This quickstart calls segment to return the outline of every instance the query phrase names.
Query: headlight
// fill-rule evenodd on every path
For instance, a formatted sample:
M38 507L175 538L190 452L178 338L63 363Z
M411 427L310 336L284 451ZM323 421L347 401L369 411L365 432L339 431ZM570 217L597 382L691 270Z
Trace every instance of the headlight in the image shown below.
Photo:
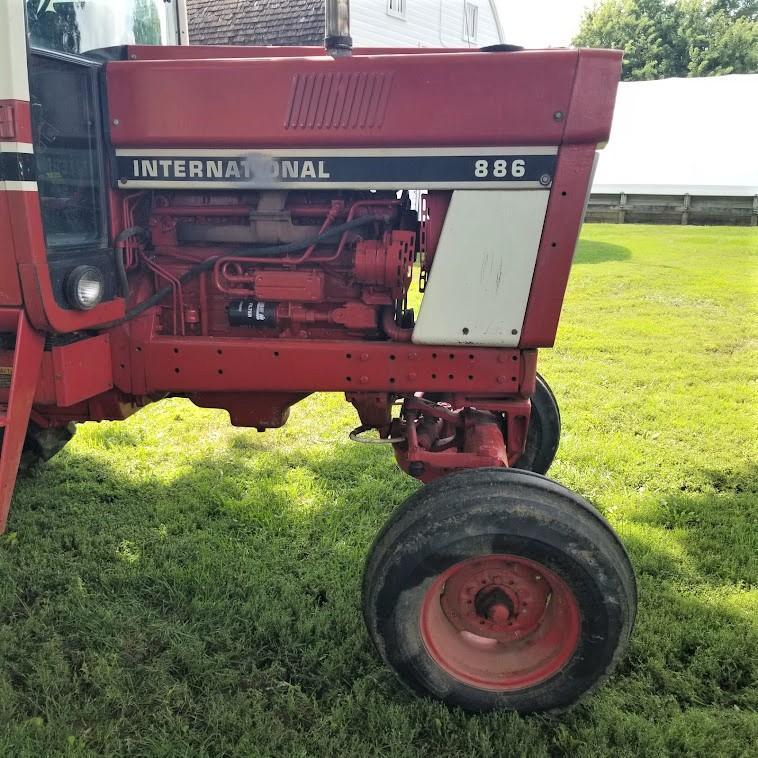
M66 279L66 296L71 305L81 310L91 309L101 302L104 294L104 280L102 272L93 266L83 265L72 270Z

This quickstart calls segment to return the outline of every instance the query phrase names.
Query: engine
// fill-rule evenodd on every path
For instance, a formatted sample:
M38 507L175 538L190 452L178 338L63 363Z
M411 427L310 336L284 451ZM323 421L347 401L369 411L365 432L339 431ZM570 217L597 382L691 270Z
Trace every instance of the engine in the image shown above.
M417 213L411 209L407 192L268 191L199 193L191 192L142 193L128 202L129 227L141 226L149 230L145 244L128 243L127 268L141 268L152 273L154 289L173 284L173 297L163 301L158 326L165 334L244 335L318 339L377 338L389 333L396 339L409 338L413 315L404 308L418 246L419 224ZM180 281L185 272L203 261L206 265L201 275Z

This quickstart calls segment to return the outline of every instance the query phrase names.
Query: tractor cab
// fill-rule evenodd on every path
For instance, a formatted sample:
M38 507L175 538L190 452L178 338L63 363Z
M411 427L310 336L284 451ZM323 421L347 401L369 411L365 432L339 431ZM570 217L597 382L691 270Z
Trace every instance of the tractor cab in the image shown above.
M118 296L118 267L114 258L109 206L107 137L102 76L105 59L128 44L177 45L184 7L180 3L160 0L87 0L78 3L65 0L30 0L22 3L3 3L7 17L0 34L7 44L0 46L0 63L14 75L0 85L0 108L9 134L13 132L17 151L14 157L8 144L3 150L8 168L13 161L15 172L3 178L30 192L35 181L39 214L30 213L27 229L16 233L37 247L39 226L32 217L40 216L45 249L28 250L38 285L46 294L36 318L46 320L54 329L67 331L101 321L114 313L113 302ZM79 288L71 278L71 271L92 266L100 272L101 283L90 282L86 274ZM102 287L95 304L91 299L96 287Z

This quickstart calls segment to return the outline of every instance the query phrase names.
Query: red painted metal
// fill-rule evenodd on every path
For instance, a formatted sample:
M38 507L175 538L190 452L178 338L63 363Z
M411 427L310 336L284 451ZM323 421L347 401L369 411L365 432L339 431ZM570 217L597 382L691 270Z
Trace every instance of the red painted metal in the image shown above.
M113 372L111 360L110 337L107 333L65 345L53 347L51 352L55 374L55 388L58 407L66 407L71 406L107 391L113 387Z
M461 682L488 691L511 691L536 686L560 672L575 653L580 637L581 619L577 600L570 588L556 573L537 561L513 554L491 554L459 561L436 577L425 594L419 617L419 628L426 651L446 673Z
M38 193L34 191L22 191L8 190L3 193L7 204L9 224L23 296L24 307L31 323L37 328L63 333L84 329L118 318L124 314L124 304L122 299L103 303L88 311L67 310L59 306L54 297L47 258Z
M190 393L189 398L199 407L222 408L229 412L231 422L234 426L247 427L254 427L259 431L283 426L288 419L290 407L306 397L310 393L288 393L284 392L240 393L209 392L204 393Z
M441 234L443 225L452 196L452 191L446 190L432 190L424 198L424 205L422 212L420 233L422 238L420 246L421 280L422 292L426 280L430 272Z
M505 467L516 461L524 451L531 407L529 399L518 395L516 390L511 396L485 395L452 395L431 402L420 395L404 400L401 417L386 428L386 436L404 440L393 445L397 464L408 473L426 483L461 468Z
M26 143L32 143L32 134L29 102L9 99L0 99L0 141L8 141Z
M17 311L16 342L8 403L3 418L3 430L2 447L0 451L0 534L5 530L12 495L33 403L40 370L45 338L43 334L33 329L23 311Z
M356 278L362 283L387 289L392 300L403 299L411 283L413 262L415 254L415 233L404 231L387 232L381 240L366 240L356 244L354 265Z
M260 300L317 302L322 301L325 296L325 276L323 272L315 271L283 271L268 270L256 272L253 277L253 294Z
M595 152L594 145L571 145L561 148L544 224L520 341L520 348L550 347L554 343L571 266L581 226L590 184Z
M566 126L563 143L574 144L590 144L594 145L605 142L608 138L614 109L616 92L620 73L620 54L616 51L592 49L580 51L572 91L570 108L565 116Z
M334 60L328 57L110 62L107 68L108 107L112 122L109 134L114 146L255 148L298 147L509 145L556 145L562 142L565 120L556 120L555 113L568 113L577 61L586 51L556 50L501 54L488 53L354 56ZM391 83L380 129L364 127L350 116L338 129L318 121L316 114L331 107L329 98L313 101L314 116L298 129L288 128L290 105L303 77L339 76L382 76ZM599 116L592 129L589 115L582 136L597 142L608 138L609 122ZM593 60L593 65L617 70L618 54L602 50L604 57ZM359 112L363 103L348 89L344 95ZM255 97L241 96L240 81L247 91L256 93ZM540 81L540 97L535 99L533 81ZM197 92L208 92L209 97L197 98Z
M354 50L352 56L334 60L318 48L170 48L129 46L126 60L105 64L110 146L117 147L189 149L368 148L540 145L558 147L558 158L519 349L414 345L406 303L415 252L422 251L422 282L430 270L451 196L450 190L431 190L418 227L395 191L290 191L283 206L253 190L124 192L112 186L108 199L110 238L137 225L150 230L150 243L137 234L116 243L129 274L130 308L168 284L171 290L160 303L124 325L98 330L98 325L122 318L128 305L119 297L86 312L61 308L53 295L37 191L0 191L0 247L13 253L0 256L0 331L16 334L16 351L0 349L0 370L22 361L10 392L0 387L0 401L9 403L9 418L56 426L71 420L124 418L140 405L166 393L184 394L200 405L227 408L234 424L267 428L285 423L289 407L313 391L344 391L365 424L402 441L394 446L399 465L424 482L458 468L512 465L524 449L536 369L536 348L553 343L596 144L607 139L621 56L615 52L562 50L491 53L467 50ZM334 239L282 257L254 256L253 245L311 236L364 214L375 219ZM0 100L0 140L32 141L29 104ZM267 306L265 326L230 326L230 297L250 299ZM1 494L12 488L22 423L14 423L0 462ZM101 333L44 351L34 328L48 333ZM190 266L208 261L207 271L187 279ZM401 418L392 421L392 406L404 402ZM15 386L19 375L29 384L22 390ZM21 303L29 321L18 321Z
M0 306L20 306L22 302L21 290L16 261L11 252L12 248L10 244L12 238L10 211L7 200L7 192L0 191L0 246L5 241L6 248L0 252Z
M382 391L397 394L412 393L422 389L451 393L465 386L472 394L495 395L519 393L519 350L480 348L437 348L430 346L400 344L383 341L369 342L357 340L302 340L267 338L197 337L190 339L155 335L147 339L132 335L131 350L138 352L142 376L135 376L132 390L136 393L219 391L254 392L285 391L289 392L334 391Z

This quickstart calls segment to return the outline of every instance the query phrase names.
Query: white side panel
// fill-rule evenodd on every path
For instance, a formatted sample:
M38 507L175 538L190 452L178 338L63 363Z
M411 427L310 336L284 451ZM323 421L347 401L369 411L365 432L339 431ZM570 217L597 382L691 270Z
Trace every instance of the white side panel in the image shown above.
M412 341L419 344L501 346L514 348L519 342L549 196L547 190L493 191L455 190L451 198Z
M27 74L25 22L24 16L26 4L20 0L0 0L0 100L7 99L13 99L23 101L29 101L28 79Z

